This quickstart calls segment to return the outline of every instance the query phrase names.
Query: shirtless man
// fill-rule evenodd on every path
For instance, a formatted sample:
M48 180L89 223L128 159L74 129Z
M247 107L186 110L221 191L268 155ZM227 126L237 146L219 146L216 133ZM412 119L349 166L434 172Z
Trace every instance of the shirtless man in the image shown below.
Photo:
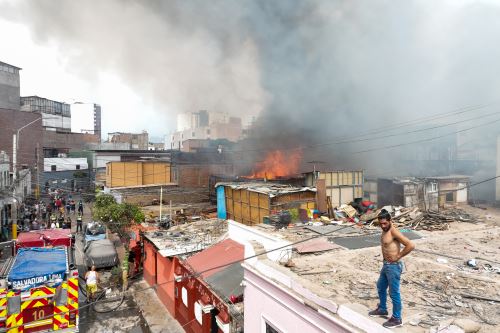
M387 289L388 287L393 306L393 314L391 318L383 324L384 327L391 328L402 326L402 302L400 292L400 277L402 272L403 266L401 259L408 254L415 248L414 244L392 225L391 216L388 211L382 209L378 216L379 223L382 230L381 241L381 245L383 257L383 266L377 284L377 288L379 296L379 303L377 309L369 312L369 315L373 317L388 317L387 304ZM401 244L405 247L401 250Z

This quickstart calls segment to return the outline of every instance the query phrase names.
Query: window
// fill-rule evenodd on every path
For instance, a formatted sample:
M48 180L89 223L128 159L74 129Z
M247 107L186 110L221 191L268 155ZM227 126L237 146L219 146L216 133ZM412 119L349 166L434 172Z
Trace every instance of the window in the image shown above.
M56 171L56 165L51 165L51 171Z
M202 308L199 302L195 302L194 305L194 314L196 319L201 326L202 324L202 316L203 318Z
M193 138L197 135L196 134L195 132L192 132L192 136Z
M266 328L265 332L268 333L282 333L279 331L270 324L267 322L265 322L265 328Z
M438 191L437 188L437 183L431 183L431 190L432 192L436 192Z
M76 170L80 170L80 165L76 165Z
M187 307L188 307L188 297L186 288L182 287L181 292L181 296L183 304Z
M209 127L206 131L206 134L209 135L211 134L210 131Z

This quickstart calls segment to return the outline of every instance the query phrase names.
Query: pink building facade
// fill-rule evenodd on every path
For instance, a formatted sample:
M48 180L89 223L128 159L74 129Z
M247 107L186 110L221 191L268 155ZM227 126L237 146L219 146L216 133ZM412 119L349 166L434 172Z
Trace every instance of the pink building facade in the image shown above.
M246 260L242 265L244 272L243 284L244 288L244 331L254 333L313 333L326 332L331 333L346 332L389 333L390 331L366 315L369 309L359 308L360 304L338 304L334 300L320 296L312 291L309 286L312 282L299 278L277 263L291 255L291 243L260 230L229 220L228 225L228 233L230 238L245 246L245 257L250 257L265 250L268 254Z

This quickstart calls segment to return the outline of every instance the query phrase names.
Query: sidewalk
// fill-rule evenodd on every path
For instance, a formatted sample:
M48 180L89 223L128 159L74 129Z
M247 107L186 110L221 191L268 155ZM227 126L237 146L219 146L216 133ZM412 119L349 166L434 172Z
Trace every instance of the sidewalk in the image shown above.
M143 280L140 281L136 282L129 287L129 290L133 293L135 301L141 310L142 314L148 325L152 333L183 333L185 332L177 321L171 315L161 302L153 289L142 290L149 287L147 283ZM140 292L136 292L136 290L141 290Z

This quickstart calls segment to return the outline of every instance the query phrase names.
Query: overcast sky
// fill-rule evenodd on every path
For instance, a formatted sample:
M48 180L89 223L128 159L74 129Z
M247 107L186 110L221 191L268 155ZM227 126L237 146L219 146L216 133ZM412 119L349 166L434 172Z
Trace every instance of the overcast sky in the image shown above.
M0 54L1 61L23 68L20 73L21 79L21 96L36 95L59 101L70 103L77 101L100 103L103 111L102 117L103 133L115 131L139 131L146 129L150 131L152 135L159 136L171 130L163 125L173 121L160 114L153 114L154 106L146 102L130 88L113 72L99 72L96 81L89 81L74 74L75 71L69 70L65 52L55 45L41 45L34 42L29 30L25 25L11 22L2 18L0 13L0 39L3 45ZM159 120L158 122L150 122L152 117ZM139 117L133 117L138 113L137 110L141 110Z
M264 110L277 113L280 122L285 117L296 127L308 121L313 109L320 125L332 117L335 108L338 122L369 114L378 119L401 116L405 107L405 118L446 111L451 108L487 102L498 81L491 83L499 47L490 41L497 36L499 9L489 0L393 1L285 1L281 2L249 1L235 2L157 1L109 0L105 1L23 0L0 0L0 60L21 67L21 95L35 95L69 103L76 101L100 103L103 111L103 132L148 130L153 136L161 136L174 130L176 113L201 109L228 111L239 115L258 114ZM488 85L471 94L479 82ZM465 65L476 65L462 75Z

